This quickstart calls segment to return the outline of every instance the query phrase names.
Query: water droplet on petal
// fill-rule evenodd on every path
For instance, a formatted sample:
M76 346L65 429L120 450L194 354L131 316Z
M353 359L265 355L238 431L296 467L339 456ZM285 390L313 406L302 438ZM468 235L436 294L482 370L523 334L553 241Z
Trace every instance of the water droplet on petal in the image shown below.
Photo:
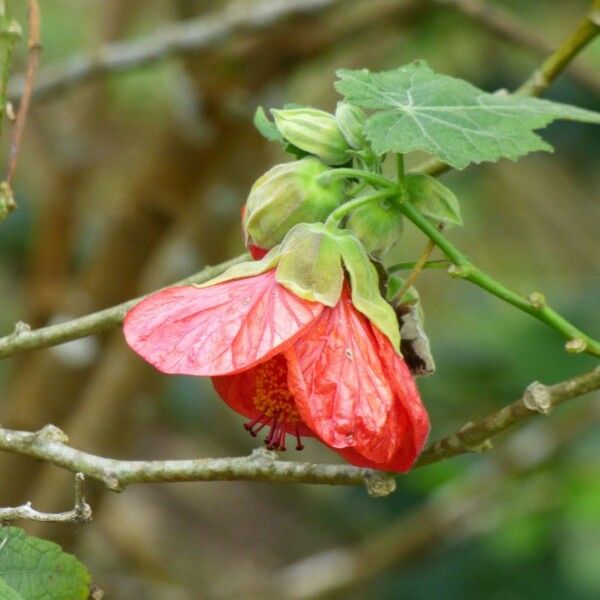
M354 445L355 442L354 437L352 434L347 434L345 439L346 443L350 446Z
M353 354L351 349L347 348L345 350L345 355L348 359L352 360L353 358Z

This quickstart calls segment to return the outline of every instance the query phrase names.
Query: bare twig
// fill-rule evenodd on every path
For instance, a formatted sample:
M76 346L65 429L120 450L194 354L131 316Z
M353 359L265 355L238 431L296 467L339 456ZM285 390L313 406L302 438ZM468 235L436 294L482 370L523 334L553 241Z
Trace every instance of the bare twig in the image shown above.
M33 509L30 502L18 507L10 508L0 508L0 523L18 520L24 520L42 522L76 523L78 524L90 522L92 518L92 512L90 506L86 503L83 489L85 477L82 473L75 473L75 479L74 508L69 511L58 513L47 513L38 511Z
M468 424L459 431L448 436L431 445L421 456L418 461L417 466L423 466L461 454L472 451L481 451L492 447L489 441L490 437L503 431L514 424L537 414L547 415L556 406L564 402L600 388L600 367L595 370L552 386L546 386L538 382L532 383L526 390L522 398L477 422Z
M342 485L365 485L372 496L387 495L395 489L395 479L390 475L382 472L345 465L315 464L279 461L276 454L263 449L255 450L251 456L214 459L152 461L132 461L103 458L74 449L67 445L68 437L54 425L48 425L37 432L24 432L0 428L0 450L32 457L75 473L79 472L104 483L110 490L121 491L129 484L193 481L229 481L233 480ZM435 443L425 451L416 466L422 466L470 451L480 451L490 446L487 438L535 414L547 414L554 406L600 387L600 368L589 373L549 387L537 383L531 384L521 399L477 423L468 425L456 433Z
M409 289L416 281L424 268L428 260L436 246L434 242L430 239L429 239L419 258L416 262L411 272L396 295L396 297L400 300Z
M9 72L15 45L17 41L21 36L21 29L19 23L7 16L5 2L0 2L0 134L3 130L4 118L8 111L7 91ZM0 185L0 222L4 220L16 207L11 187L8 183L2 182Z
M459 12L483 28L497 36L501 40L532 52L538 55L546 56L552 53L554 49L552 45L527 27L524 26L505 9L488 1L480 0L431 0L436 4L449 7ZM595 72L588 68L576 65L569 65L568 73L572 80L595 94L600 96L600 80Z
M2 127L7 106L8 83L11 64L15 45L22 35L21 27L17 21L8 17L4 3L0 1L0 86L0 132L2 131Z
M8 166L5 180L8 187L12 187L12 181L15 173L20 145L25 125L28 108L33 91L34 83L39 63L39 57L41 50L40 11L37 0L29 0L28 5L28 21L29 27L28 50L28 61L21 99L14 127L12 132Z
M536 69L530 76L514 93L536 97L541 95L555 80L564 70L567 66L579 53L586 46L600 33L600 0L594 0L590 10L586 16L580 21L575 29L543 63L540 68ZM441 174L450 169L449 165L438 159L434 158L424 162L416 168L415 172L437 175Z
M507 488L515 478L525 476L549 461L563 448L597 421L600 414L600 404L594 403L579 415L548 428L528 428L523 431L523 437L529 435L533 441L534 452L523 453L523 438L515 435L502 453L485 462L474 465L464 475L457 477L435 490L423 504L408 512L356 545L329 549L307 557L286 567L270 579L275 589L261 590L260 596L271 595L288 600L320 600L345 597L343 593L357 588L393 566L422 556L426 553L480 532L477 524L494 522L500 506L506 511L507 520L514 516L514 507L498 501L505 497ZM539 508L549 508L548 493L542 493Z
M548 88L578 53L590 43L600 32L600 0L594 0L588 14L582 19L577 27L572 33L544 62L518 89L515 93L525 95L538 96L545 92Z
M139 302L144 297L139 297L101 311L96 312L74 320L33 330L29 330L26 325L21 323L13 334L0 338L0 358L11 356L35 349L57 345L72 340L102 332L120 325L129 309ZM222 273L231 266L248 259L248 255L244 254L213 267L207 267L193 276L181 280L172 285L185 285L193 283L202 283Z
M53 425L49 425L37 432L10 431L0 427L0 449L19 454L30 456L73 472L83 472L86 476L99 480L109 489L121 491L128 485L136 483L153 483L195 481L258 481L339 485L365 485L372 496L384 496L395 490L395 480L387 473L344 465L333 465L278 461L276 453L262 449L255 450L250 456L229 458L188 460L142 461L115 460L96 456L76 450L65 444L68 440L65 434Z
M168 26L148 36L135 41L117 42L105 45L92 56L76 56L60 67L48 68L41 72L35 92L36 100L46 100L73 86L105 75L148 65L173 56L196 53L215 45L238 31L254 31L271 28L287 17L320 11L341 3L343 0L263 0L250 3L236 3L211 16L199 18ZM11 99L20 97L24 89L24 78L20 76L11 81L9 95Z

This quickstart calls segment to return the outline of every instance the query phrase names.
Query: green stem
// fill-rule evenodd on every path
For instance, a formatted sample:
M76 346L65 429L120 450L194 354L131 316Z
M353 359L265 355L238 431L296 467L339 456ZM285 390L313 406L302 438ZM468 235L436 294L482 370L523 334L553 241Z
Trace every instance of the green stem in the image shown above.
M409 203L404 201L404 189L399 186L388 178L359 170L358 169L335 169L324 174L325 176L362 178L376 186L384 189L370 196L355 199L345 204L330 215L328 224L337 223L348 212L358 206L377 199L389 198L394 195L399 196L398 209L403 214L428 236L452 262L449 272L453 277L461 277L467 280L552 327L568 339L566 346L568 351L576 353L584 352L600 357L600 343L584 333L548 306L541 293L533 293L527 298L509 289L478 268L450 242L444 237L434 224L433 224Z
M448 271L453 276L463 278L471 282L550 326L569 339L567 350L574 352L586 352L595 356L600 356L600 343L588 336L548 306L543 296L539 293L533 293L527 298L510 290L477 267L439 232L435 226L409 203L400 203L399 210L431 239L450 260L453 264Z
M326 226L331 227L336 227L346 214L363 205L373 202L390 198L397 195L397 191L393 189L386 189L369 195L356 198L347 202L332 212L326 220Z
M336 169L333 169L324 173L319 176L318 181L323 184L325 184L337 179L349 179L353 178L368 182L376 186L396 189L396 184L385 177L371 172L357 169L347 168L340 168Z
M539 96L548 88L574 57L600 33L600 0L594 0L587 15L581 20L577 27L528 79L516 90L515 94L533 96Z

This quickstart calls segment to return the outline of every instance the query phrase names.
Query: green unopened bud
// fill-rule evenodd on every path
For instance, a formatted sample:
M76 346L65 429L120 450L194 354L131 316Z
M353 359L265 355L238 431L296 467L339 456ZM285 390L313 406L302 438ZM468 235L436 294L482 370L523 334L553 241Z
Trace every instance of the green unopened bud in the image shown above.
M344 185L340 180L322 184L318 181L319 176L328 170L328 166L312 156L300 160L275 166L268 171L255 182L248 197L243 220L246 241L265 249L269 249L281 242L289 230L295 225L305 222L323 222L333 210L340 205L344 197Z
M402 217L390 200L385 199L378 202L372 202L357 208L350 215L346 224L346 228L353 232L356 237L360 240L371 257L378 259L382 257L400 240L403 227Z
M346 141L352 148L358 150L364 147L367 143L364 131L364 126L366 119L366 115L362 109L347 102L338 102L335 114L336 122Z
M275 110L271 111L278 129L284 138L291 144L302 150L319 158L325 163L331 165L338 165L346 163L350 158L348 153L349 147L337 124L334 116L324 111L310 108L297 108L299 109Z

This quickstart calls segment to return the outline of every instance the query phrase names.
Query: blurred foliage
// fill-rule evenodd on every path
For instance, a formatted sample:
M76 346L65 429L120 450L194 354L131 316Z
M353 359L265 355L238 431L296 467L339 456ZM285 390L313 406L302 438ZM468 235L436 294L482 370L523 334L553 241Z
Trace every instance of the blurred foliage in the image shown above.
M424 57L435 70L464 78L485 89L515 88L540 61L540 57L504 42L459 13L425 1L408 15L368 23L304 55L287 36L325 36L315 19L280 25L280 35L260 33L236 36L198 59L170 60L73 89L48 102L33 105L17 177L18 209L0 228L0 329L9 333L18 319L40 325L66 314L83 314L99 302L121 301L242 250L238 213L251 183L271 165L286 159L277 146L248 131L256 105L278 106L291 101L332 110L337 100L331 89L336 67L383 69ZM400 477L398 491L387 499L370 499L363 490L234 483L140 487L98 503L97 520L72 534L59 527L44 529L44 537L59 539L82 559L110 598L190 599L243 597L280 568L317 551L360 541L421 504L437 489L467 473L482 457L469 455ZM498 502L498 512L473 537L441 539L421 557L387 572L349 597L423 600L564 598L586 600L600 597L600 440L597 425L534 473L510 483ZM556 153L530 156L515 164L504 161L443 176L461 200L465 228L447 234L457 245L498 279L523 292L542 291L552 304L580 327L599 337L600 262L598 256L600 137L592 126L561 122L546 132ZM437 437L512 401L534 380L552 383L594 367L593 358L566 354L558 334L476 288L436 270L424 273L418 283L438 372L419 382ZM157 377L145 366L134 363L129 367L138 381L109 409L119 426L106 433L111 455L151 458L232 455L251 451L255 443L242 432L241 421L217 400L206 379ZM95 52L104 38L147 35L171 20L224 6L226 2L134 0L56 0L43 4L43 65L55 64L75 54ZM43 393L60 395L66 405L57 422L75 414L102 358L117 347L103 338L101 354L81 363L70 363L60 348L0 362L0 409L21 426L11 403L20 402L33 424L38 417L27 391L39 373L53 373ZM554 45L588 7L586 1L490 2L508 10L518 22ZM111 244L124 214L140 214L130 236L146 253L124 276L103 281L99 258ZM600 99L564 75L546 97L598 110ZM397 260L414 260L424 243L421 234L407 225ZM596 41L577 62L600 73L600 41ZM299 460L334 461L334 455L311 443ZM243 62L248 51L268 69L277 54L286 57L266 79L259 65ZM550 416L559 423L590 401L584 398ZM353 11L344 7L328 15L327 27L344 22ZM33 471L20 493L40 493ZM54 244L67 239L68 250L52 259ZM80 437L78 446L97 451L99 442ZM54 361L47 372L40 367L43 352ZM70 487L58 501L70 503ZM24 66L23 44L16 65ZM161 261L152 253L164 248Z

